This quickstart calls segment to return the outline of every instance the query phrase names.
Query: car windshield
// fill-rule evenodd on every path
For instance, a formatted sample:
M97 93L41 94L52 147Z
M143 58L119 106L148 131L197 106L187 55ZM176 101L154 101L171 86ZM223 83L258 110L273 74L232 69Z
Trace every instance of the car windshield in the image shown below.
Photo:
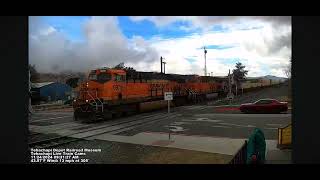
M272 100L260 100L258 101L257 101L253 104L268 104L272 103Z

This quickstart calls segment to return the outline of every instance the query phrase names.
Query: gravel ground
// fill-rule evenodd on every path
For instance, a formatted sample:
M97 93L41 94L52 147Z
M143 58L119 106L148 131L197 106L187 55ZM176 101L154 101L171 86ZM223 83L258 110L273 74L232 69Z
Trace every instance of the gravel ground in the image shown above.
M54 148L88 148L101 149L101 152L91 153L87 153L85 157L82 157L89 159L89 164L225 164L232 160L232 156L219 154L209 153L171 148L151 146L131 144L98 140L94 140L90 141L83 140L68 144L59 146Z

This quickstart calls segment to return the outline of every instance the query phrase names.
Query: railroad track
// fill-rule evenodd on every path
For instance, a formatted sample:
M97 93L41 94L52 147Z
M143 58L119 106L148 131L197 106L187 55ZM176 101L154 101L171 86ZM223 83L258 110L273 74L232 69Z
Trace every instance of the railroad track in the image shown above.
M82 129L90 129L94 130L96 128L112 126L130 122L151 117L157 116L158 114L159 113L155 114L154 112L148 112L150 113L145 113L136 115L134 116L123 118L118 118L106 121L101 121L102 124L93 124L95 123L89 124L75 124L72 120L72 122L59 123L55 128L44 128L42 129L47 129L47 132L45 133L49 133L62 130L66 130L73 129L71 130ZM31 135L42 134L40 133L36 133L35 134L31 134ZM92 126L94 125L99 125L97 126ZM161 110L160 114L162 112Z
M49 148L69 143L81 140L99 135L108 133L111 134L116 134L120 132L125 131L152 123L154 123L163 119L164 118L172 118L178 116L178 114L176 113L169 113L171 114L161 115L150 115L143 118L114 123L103 126L96 127L85 130L78 132L67 134L60 136L46 139L29 143L29 147L32 148ZM124 126L117 127L115 127L119 125L123 125ZM77 136L79 137L74 137Z

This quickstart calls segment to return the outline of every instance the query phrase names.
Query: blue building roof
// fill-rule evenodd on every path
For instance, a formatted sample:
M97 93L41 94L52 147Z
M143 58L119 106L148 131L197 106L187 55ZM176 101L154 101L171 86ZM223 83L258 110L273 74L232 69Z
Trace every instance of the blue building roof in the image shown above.
M67 97L71 95L72 88L68 85L63 83L53 82L47 82L43 83L33 83L32 88L38 88L41 97L50 98L51 101L62 100L66 100L69 98Z

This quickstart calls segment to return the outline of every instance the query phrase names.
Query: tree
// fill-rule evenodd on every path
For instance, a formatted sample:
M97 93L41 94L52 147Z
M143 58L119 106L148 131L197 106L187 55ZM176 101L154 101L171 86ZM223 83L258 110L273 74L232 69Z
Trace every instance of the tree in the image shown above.
M126 67L123 62L113 67L115 69L122 69L128 71L136 71L134 68L130 67Z
M235 83L239 83L242 80L244 80L248 72L247 70L244 70L245 66L243 65L241 64L243 63L238 62L238 64L237 62L234 70L233 68L233 74L234 80L237 82Z
M79 85L78 84L79 78L77 77L73 77L75 78L70 78L66 80L66 85L67 83L70 87L75 88Z
M241 64L243 63L238 62L238 64L237 62L234 70L233 68L233 78L235 82L236 88L236 92L237 94L237 90L240 84L241 80L244 80L248 72L249 71L245 70L245 66L243 65Z
M30 81L33 82L38 82L40 79L40 75L37 71L35 65L31 65L29 64L30 77Z
M115 69L124 69L124 67L125 67L123 62L113 67Z

